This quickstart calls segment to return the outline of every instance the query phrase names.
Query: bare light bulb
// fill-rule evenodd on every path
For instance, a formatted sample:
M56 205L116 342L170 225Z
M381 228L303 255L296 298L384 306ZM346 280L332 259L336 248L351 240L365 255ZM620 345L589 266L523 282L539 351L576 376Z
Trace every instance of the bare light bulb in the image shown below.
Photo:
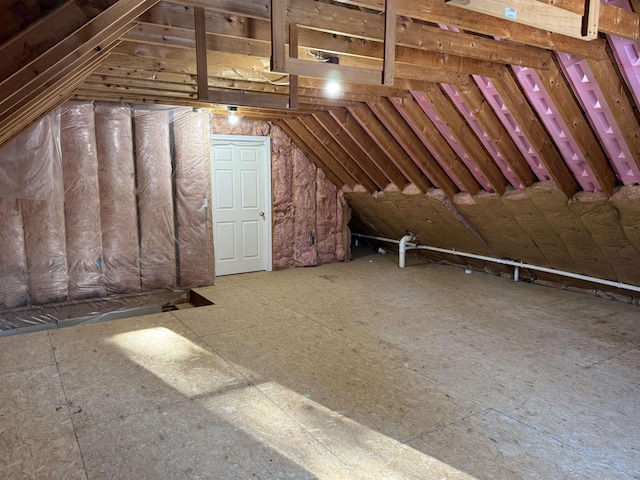
M234 126L238 125L240 121L240 117L236 115L236 113L235 111L231 111L228 120L230 124L230 125Z
M325 88L326 93L331 97L335 97L339 95L341 91L341 89L340 85L337 81L333 80L332 80L327 83L327 84Z

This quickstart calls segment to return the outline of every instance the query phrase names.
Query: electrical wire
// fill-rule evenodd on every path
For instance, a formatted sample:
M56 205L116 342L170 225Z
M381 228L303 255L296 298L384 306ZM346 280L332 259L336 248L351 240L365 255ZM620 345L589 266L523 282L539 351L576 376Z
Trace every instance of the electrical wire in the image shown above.
M319 61L324 63L329 62L329 59L321 56L320 51L318 51L318 54L314 54L311 50L312 49L307 49L309 55Z
M278 86L289 86L290 82L279 82L277 81L286 77L282 76L279 79L275 80L271 80L267 77L265 76L263 72L259 71L258 72L264 79L264 80L273 85Z

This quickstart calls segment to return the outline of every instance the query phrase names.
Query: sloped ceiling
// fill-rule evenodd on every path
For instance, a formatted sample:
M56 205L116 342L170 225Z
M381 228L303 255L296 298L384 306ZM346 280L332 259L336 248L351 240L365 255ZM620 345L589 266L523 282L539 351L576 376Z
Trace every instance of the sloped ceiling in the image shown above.
M0 147L48 111L69 98L137 103L157 103L210 108L215 115L228 115L227 105L238 105L240 117L268 119L279 125L334 183L347 192L400 192L408 188L424 193L436 188L450 201L457 195L504 194L529 188L540 182L553 185L566 200L581 192L600 192L607 200L618 186L640 184L640 20L638 0L612 0L600 4L598 39L587 41L472 12L437 0L396 0L394 84L386 86L369 81L342 83L342 92L334 99L325 92L326 79L299 76L299 108L285 108L290 96L289 75L271 72L271 0L180 0L173 2L145 0L16 0L4 3L2 15L8 25L0 49ZM298 58L320 63L334 56L341 66L382 70L384 53L384 0L287 0L285 23L297 25ZM194 9L205 9L208 102L198 100ZM579 0L548 1L556 7L581 14L585 5Z

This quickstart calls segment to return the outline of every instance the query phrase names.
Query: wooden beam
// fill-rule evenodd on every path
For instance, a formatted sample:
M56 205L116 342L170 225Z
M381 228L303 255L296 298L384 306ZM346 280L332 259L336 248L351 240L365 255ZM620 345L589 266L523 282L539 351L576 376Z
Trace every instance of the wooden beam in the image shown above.
M413 124L436 152L441 160L469 193L473 195L479 192L481 187L468 168L452 148L420 106L412 96L392 99L406 114L411 119Z
M385 16L384 39L383 71L382 76L382 83L385 85L394 85L394 79L395 52L396 40L396 0L385 0Z
M285 109L289 106L287 97L283 96L267 94L254 94L241 92L221 91L209 90L207 98L210 103L239 106L246 106L270 108L280 108Z
M383 99L376 104L368 103L370 109L386 127L389 132L402 147L413 161L427 177L451 199L459 190L452 180L418 137L388 99Z
M360 166L324 128L312 115L304 115L297 118L307 129L326 149L332 155L331 159L337 162L361 185L369 192L372 193L378 190L382 190L386 185L386 180L382 186L377 185L365 171Z
M328 113L343 130L358 146L367 158L382 171L389 180L400 189L403 189L408 180L393 162L386 154L373 140L368 134L349 113L346 109L332 109Z
M558 187L569 200L580 189L571 171L563 159L536 113L532 108L522 91L510 68L505 67L501 75L493 81L494 86L532 148Z
M360 104L352 107L348 107L348 111L358 123L394 163L403 174L411 182L423 193L433 185L418 167L402 148L384 125L380 122L366 105Z
M598 30L597 21L598 6L601 0L585 0L590 5L591 15L587 12L587 21L583 23L583 15L566 10L535 0L511 0L504 2L497 0L445 0L448 5L460 7L477 13L489 15L496 18L505 19L521 24L571 37L587 40L597 39Z
M205 13L204 9L201 7L194 7L194 20L195 46L197 73L197 85L198 97L201 101L207 99L208 85L207 60L207 45L206 36Z
M492 159L488 154L479 140L458 111L438 85L431 85L424 92L425 99L429 102L440 118L449 128L451 133L492 187L497 194L501 195L505 192L507 180Z
M335 119L327 112L319 112L312 115L318 125L322 127L341 148L345 155L347 156L364 171L369 178L375 183L379 190L384 190L389 181L383 172L379 170L376 164L370 160L360 148L346 133ZM404 184L403 182L399 187L401 188Z
M533 173L527 162L507 131L491 107L485 99L483 94L475 83L471 83L466 86L458 87L458 92L468 108L473 114L476 120L482 127L490 139L501 154L504 161L509 167L525 188L537 181L537 177Z
M357 184L355 179L334 159L332 154L317 140L297 118L286 118L276 123L292 138L297 147L302 150L317 167L322 169L326 173L331 172L340 180L337 184L347 185L352 191Z
M576 100L570 87L566 82L558 64L554 59L549 70L539 71L537 72L551 98L580 149L600 186L606 194L610 196L616 183L616 176L602 148L582 110Z
M557 50L578 55L594 58L602 58L605 54L605 41L597 40L589 42L553 33L528 26L469 11L437 1L424 3L424 0L398 0L398 14L427 22L447 24L471 32L479 33L549 50ZM341 3L369 8L374 10L383 11L384 0L337 0Z
M372 85L381 85L381 71L359 67L316 62L294 58L287 58L285 61L285 71L290 74L329 79L346 82L361 83Z

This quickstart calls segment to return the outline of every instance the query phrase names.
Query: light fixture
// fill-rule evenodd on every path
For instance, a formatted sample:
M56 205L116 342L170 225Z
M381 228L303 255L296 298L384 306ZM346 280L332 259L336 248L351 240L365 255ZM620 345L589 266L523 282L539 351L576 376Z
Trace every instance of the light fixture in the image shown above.
M229 106L227 107L230 113L228 119L229 123L233 126L238 125L239 121L240 123L240 118L237 114L238 108L237 106Z
M325 89L326 93L331 97L336 97L340 94L341 90L341 87L339 83L335 80L331 80L326 84Z

